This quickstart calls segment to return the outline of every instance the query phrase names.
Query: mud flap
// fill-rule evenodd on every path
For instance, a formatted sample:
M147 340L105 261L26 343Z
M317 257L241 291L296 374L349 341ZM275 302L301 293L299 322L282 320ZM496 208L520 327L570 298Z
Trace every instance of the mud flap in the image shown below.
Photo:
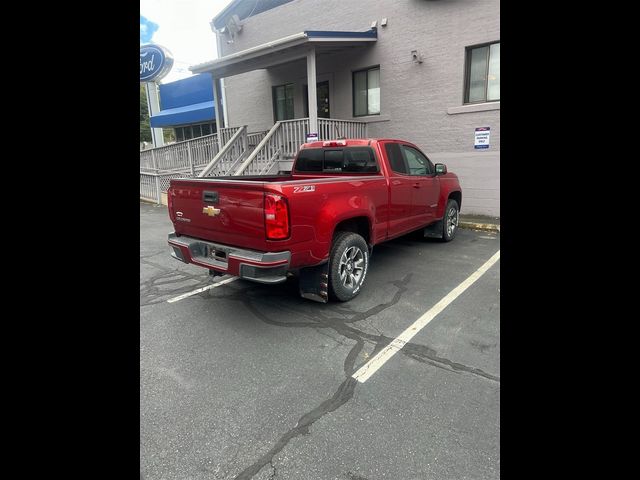
M428 226L424 229L424 238L437 238L441 239L443 236L443 219Z
M325 262L324 264L312 267L306 267L301 269L299 273L299 287L301 297L323 303L328 303L328 276L329 262Z

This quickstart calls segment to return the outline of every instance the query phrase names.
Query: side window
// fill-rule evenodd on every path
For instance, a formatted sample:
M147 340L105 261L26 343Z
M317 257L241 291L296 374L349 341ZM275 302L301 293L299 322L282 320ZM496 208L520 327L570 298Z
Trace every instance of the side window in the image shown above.
M402 144L401 148L408 166L410 175L428 175L433 173L433 168L429 160L420 152L414 148Z
M390 164L392 170L397 173L407 174L409 173L406 166L398 143L386 143L385 146L386 151Z

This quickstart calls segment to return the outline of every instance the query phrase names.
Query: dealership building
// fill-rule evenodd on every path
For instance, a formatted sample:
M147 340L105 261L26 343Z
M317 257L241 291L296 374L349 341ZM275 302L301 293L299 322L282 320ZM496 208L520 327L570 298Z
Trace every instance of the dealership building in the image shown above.
M309 133L319 133L319 139L359 136L402 139L417 144L433 163L443 163L459 176L463 189L462 213L500 216L500 2L495 0L234 0L210 22L218 44L218 59L190 67L193 73L211 75L215 123L230 130L226 138L219 134L216 147L216 171L211 164L203 170L235 175L287 171L298 148ZM227 155L231 148L224 148L224 140L229 139L251 147L234 160ZM240 137L263 131L251 144Z

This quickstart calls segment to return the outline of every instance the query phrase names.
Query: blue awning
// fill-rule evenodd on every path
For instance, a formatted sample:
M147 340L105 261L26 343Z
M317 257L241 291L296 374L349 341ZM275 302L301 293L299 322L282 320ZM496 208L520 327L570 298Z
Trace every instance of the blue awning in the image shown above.
M152 128L171 127L182 125L215 121L214 101L208 101L206 102L198 103L181 107L163 110L150 118L150 124Z

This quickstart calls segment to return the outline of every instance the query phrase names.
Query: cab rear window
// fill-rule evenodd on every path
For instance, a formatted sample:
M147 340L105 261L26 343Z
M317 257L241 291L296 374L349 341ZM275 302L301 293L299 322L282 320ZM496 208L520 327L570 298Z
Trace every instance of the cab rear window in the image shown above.
M295 172L301 172L340 173L375 173L379 171L378 165L373 150L369 147L345 147L343 148L316 148L304 149L300 151L295 165Z

